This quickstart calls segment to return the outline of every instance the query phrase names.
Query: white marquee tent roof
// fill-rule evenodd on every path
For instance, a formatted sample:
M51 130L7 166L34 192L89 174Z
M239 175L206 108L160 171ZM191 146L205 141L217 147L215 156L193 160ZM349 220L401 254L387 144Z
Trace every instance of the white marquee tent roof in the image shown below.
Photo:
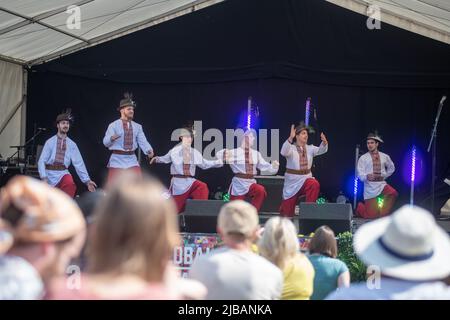
M21 64L34 65L116 38L220 2L225 0L0 0L0 59ZM450 0L325 0L367 16L368 5L377 5L381 10L381 22L385 22L416 33L450 44ZM71 14L66 12L71 4L80 7L81 29L69 29L66 23Z
M162 22L206 7L224 0L0 0L0 58L22 64L37 64L91 46L95 45ZM70 29L66 22L74 22L70 19L72 12L67 12L68 7L74 5L79 7L81 25L79 29Z
M369 6L379 7L380 11L381 23L387 23L404 29L445 43L450 44L450 0L325 0L367 16Z

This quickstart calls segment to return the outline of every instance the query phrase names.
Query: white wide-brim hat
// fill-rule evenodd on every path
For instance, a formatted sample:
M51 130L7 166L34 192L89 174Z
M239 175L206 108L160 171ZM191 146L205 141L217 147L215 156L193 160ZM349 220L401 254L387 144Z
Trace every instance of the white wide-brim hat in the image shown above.
M394 212L391 216L379 219L361 226L357 231L354 238L354 244L355 252L366 265L378 267L382 274L394 278L413 281L426 281L443 279L450 275L450 237L436 223L434 217L427 211L421 208L407 205Z

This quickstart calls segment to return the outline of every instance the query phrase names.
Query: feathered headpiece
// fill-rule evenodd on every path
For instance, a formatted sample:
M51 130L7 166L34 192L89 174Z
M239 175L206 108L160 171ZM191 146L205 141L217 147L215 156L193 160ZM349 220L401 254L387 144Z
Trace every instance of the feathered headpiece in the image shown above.
M121 110L122 108L131 106L132 107L136 107L136 103L133 99L133 94L128 92L125 92L124 94L124 98L121 100L119 105L118 110Z
M67 109L57 116L56 119L55 123L57 124L61 121L68 121L72 123L74 120L74 118L71 112L71 110L72 109L68 108Z

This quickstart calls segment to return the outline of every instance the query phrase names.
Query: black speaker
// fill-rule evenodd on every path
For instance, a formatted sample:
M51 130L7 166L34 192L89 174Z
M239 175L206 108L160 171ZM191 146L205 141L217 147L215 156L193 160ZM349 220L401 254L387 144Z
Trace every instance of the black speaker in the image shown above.
M299 233L302 234L307 235L315 231L319 227L323 225L327 225L334 231L336 235L343 232L351 231L351 226L353 213L351 204L347 204L327 203L323 204L309 203L299 203Z
M264 227L265 223L271 218L275 217L279 217L280 216L279 213L262 213L260 214L259 215L259 222L260 226Z
M267 194L267 196L260 210L260 213L274 213L279 212L279 208L281 204L283 187L284 183L284 176L256 176L257 183L265 187Z
M216 233L217 217L219 213L221 208L225 203L223 200L196 200L188 199L186 203L186 208L184 212L179 215L180 229L185 232L194 233Z

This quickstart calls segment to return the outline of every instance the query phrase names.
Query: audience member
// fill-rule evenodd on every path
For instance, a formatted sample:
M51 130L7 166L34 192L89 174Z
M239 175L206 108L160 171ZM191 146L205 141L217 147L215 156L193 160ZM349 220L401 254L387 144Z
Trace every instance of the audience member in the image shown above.
M85 224L82 214L72 199L60 190L53 188L42 182L26 176L16 176L0 192L0 216L8 226L13 236L14 241L6 256L3 256L0 271L1 286L3 290L3 298L8 299L22 298L29 299L38 299L44 296L44 287L48 288L54 279L65 275L71 260L78 256L85 240Z
M345 263L338 259L336 259L338 253L337 244L334 232L327 226L322 226L315 231L309 245L309 258L315 270L314 287L314 291L311 300L323 300L329 294L338 288L349 287L350 283L350 273Z
M283 290L281 299L288 300L308 300L313 292L314 270L309 260L304 254L300 252L298 237L294 224L287 218L274 217L268 220L265 225L263 234L259 242L259 253L263 256L283 270L284 280Z
M283 285L283 275L280 269L264 258L252 252L251 247L256 239L259 228L257 210L250 204L241 200L237 200L228 203L222 207L218 217L217 230L225 246L215 250L194 260L190 273L190 277L203 283L208 290L207 299L222 300L259 300L280 299Z
M353 300L360 299L368 300L387 299L413 300L418 299L450 299L449 290L446 284L442 281L450 275L450 240L448 235L437 225L433 216L427 211L418 207L405 205L392 215L363 225L357 230L354 240L355 251L364 263L373 271L366 282L354 285L349 288L336 291L330 295L327 299L349 299Z

